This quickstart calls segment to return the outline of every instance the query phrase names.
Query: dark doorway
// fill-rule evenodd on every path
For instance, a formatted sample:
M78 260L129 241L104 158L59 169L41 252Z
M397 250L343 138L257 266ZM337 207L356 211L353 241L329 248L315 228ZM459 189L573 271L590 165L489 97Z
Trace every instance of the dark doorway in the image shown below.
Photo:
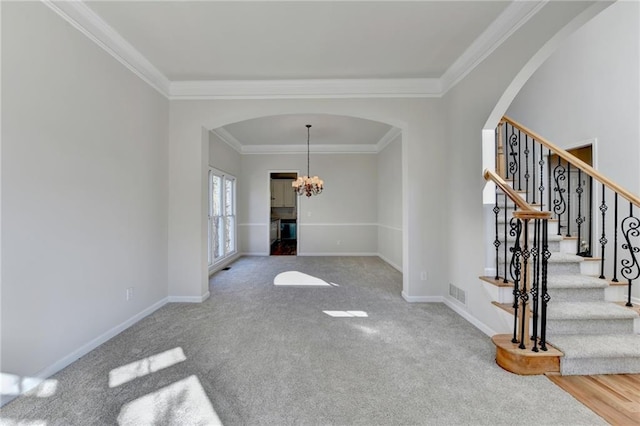
M270 255L297 255L298 231L297 222L298 200L298 195L293 191L292 182L298 178L297 172L271 172L270 177L271 198L270 221Z

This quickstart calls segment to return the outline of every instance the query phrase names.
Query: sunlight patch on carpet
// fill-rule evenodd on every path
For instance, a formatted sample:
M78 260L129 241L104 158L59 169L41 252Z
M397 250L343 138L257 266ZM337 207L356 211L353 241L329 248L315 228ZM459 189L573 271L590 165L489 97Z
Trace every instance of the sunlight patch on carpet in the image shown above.
M138 378L169 367L187 359L181 347L177 347L172 349L128 364L111 370L109 373L109 387L113 388Z
M298 271L287 271L279 274L274 278L274 285L279 286L315 286L330 287L334 285L325 281L321 279Z
M322 312L332 317L368 317L367 313L363 311L330 311L326 310Z
M11 418L0 418L0 426L47 426L47 422L44 420L15 420Z
M56 392L58 384L58 381L54 379L48 379L44 380L36 377L26 377L5 373L0 373L0 391L1 395L17 396L23 394L34 397L45 398L53 396Z
M184 379L134 400L124 405L121 410L117 420L119 425L124 426L153 425L170 425L174 426L193 425L222 426L222 424L200 382L196 376L192 375Z

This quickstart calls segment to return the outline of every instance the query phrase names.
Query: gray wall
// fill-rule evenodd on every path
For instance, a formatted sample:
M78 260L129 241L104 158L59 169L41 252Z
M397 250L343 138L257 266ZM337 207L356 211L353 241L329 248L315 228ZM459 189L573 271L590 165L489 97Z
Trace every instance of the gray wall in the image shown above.
M169 102L123 66L40 2L2 2L2 276L1 299L2 373L23 377L48 376L137 319L167 302L168 150ZM125 290L130 287L134 290L132 301L125 301Z
M378 240L377 244L379 256L392 265L397 269L401 270L402 260L402 175L402 146L401 135L399 135L378 154L378 201L377 205L378 217Z
M491 297L477 277L483 274L485 265L484 216L482 194L485 183L482 177L483 167L483 146L482 132L486 125L490 129L495 128L500 118L506 111L508 102L501 111L494 111L515 90L513 85L545 46L548 41L552 44L555 33L564 38L562 30L575 16L580 14L591 5L581 2L548 2L542 9L451 90L445 95L447 132L445 139L448 149L449 169L443 184L447 186L449 197L447 207L448 218L445 225L449 245L446 257L448 273L440 290L456 311L487 333L509 332L510 326L491 303ZM446 286L450 283L466 292L466 303L462 304L448 296ZM495 116L495 122L487 123L490 116ZM446 203L446 200L433 200L437 204Z
M594 164L600 172L635 194L640 193L640 99L640 2L619 1L605 10L573 35L536 72L521 90L507 111L508 115L563 148L577 147L587 140L596 139ZM640 288L634 285L634 295L640 298ZM600 201L600 192L596 191L596 206Z
M371 154L311 154L311 174L320 176L324 180L325 190L322 194L308 198L304 196L299 197L299 220L298 225L299 255L336 254L377 254L376 226L377 220L377 198L375 185L377 173L376 155ZM238 197L241 250L246 253L269 254L268 220L270 216L269 177L271 171L293 170L306 175L306 154L253 154L242 156L242 171Z
M241 172L241 155L233 148L214 133L209 131L209 165L219 170L238 178Z

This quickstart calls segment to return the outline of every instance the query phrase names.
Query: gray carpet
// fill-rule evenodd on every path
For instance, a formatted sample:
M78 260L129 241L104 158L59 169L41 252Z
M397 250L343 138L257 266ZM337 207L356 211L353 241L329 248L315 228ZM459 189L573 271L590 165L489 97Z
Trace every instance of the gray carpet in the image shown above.
M401 275L378 258L360 257L245 257L211 278L211 298L202 304L168 304L51 378L57 382L56 392L50 397L23 396L4 406L0 415L0 424L43 421L48 425L165 424L210 424L239 425L480 425L513 424L586 425L607 423L542 376L524 377L505 372L494 363L495 351L490 339L443 304L408 304L400 297ZM272 282L277 273L294 269L338 285L328 287L275 287ZM366 311L367 317L334 318L323 311Z

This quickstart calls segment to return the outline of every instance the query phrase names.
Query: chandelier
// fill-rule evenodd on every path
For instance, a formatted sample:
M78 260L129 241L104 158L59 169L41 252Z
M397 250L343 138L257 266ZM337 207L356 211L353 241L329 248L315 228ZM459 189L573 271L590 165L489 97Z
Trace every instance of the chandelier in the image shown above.
M299 195L305 195L308 197L322 193L323 187L323 180L316 176L310 177L309 168L309 147L310 131L311 125L307 124L307 170L307 175L305 176L298 177L298 179L292 182L292 186L294 191Z

